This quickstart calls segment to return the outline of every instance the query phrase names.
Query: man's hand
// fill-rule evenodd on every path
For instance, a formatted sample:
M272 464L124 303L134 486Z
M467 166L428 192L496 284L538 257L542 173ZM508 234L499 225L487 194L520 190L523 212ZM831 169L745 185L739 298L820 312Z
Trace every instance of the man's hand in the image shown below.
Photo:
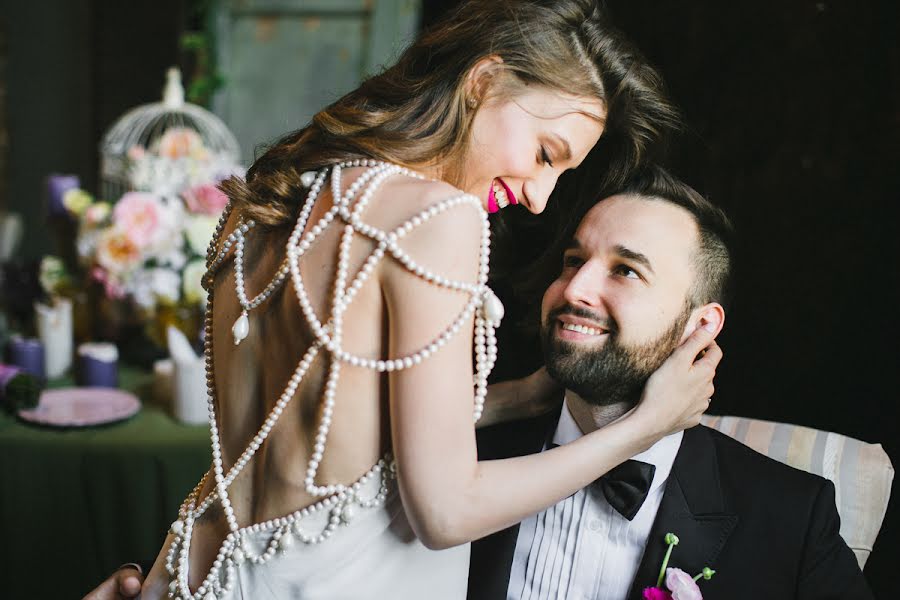
M138 569L130 565L126 565L116 571L95 589L87 594L83 600L123 600L139 598L144 577Z

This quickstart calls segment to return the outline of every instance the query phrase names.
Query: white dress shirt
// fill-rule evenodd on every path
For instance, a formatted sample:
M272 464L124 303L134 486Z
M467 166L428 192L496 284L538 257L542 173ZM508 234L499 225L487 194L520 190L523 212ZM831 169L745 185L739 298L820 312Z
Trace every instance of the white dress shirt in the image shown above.
M662 439L647 450L632 458L655 465L656 469L647 498L631 522L626 519L610 506L598 486L584 488L553 506L523 521L520 525L507 593L508 600L548 599L589 600L624 600L630 589L645 549L650 531L662 499L667 480L684 434L679 432ZM560 445L572 442L583 435L564 402L553 442ZM655 585L656 581L647 581L646 586Z

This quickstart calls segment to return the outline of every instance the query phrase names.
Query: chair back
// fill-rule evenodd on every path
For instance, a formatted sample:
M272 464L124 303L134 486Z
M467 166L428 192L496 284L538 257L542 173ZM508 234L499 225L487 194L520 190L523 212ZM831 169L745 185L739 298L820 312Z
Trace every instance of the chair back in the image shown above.
M841 434L795 425L741 417L704 415L702 423L741 442L758 452L788 465L829 479L835 487L837 509L841 520L841 536L854 553L861 569L865 566L887 511L894 471L890 460L880 444L870 444Z

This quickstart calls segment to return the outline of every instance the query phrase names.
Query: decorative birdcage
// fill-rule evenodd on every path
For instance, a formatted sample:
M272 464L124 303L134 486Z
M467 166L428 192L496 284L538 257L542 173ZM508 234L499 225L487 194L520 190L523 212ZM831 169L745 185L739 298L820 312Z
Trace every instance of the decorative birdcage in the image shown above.
M172 196L199 183L220 180L235 172L240 172L238 142L224 123L215 115L199 106L185 102L180 72L177 68L169 68L162 101L136 107L117 120L103 137L100 145L101 159L100 179L101 183L101 198L114 202L126 191L142 191L153 192L162 196Z

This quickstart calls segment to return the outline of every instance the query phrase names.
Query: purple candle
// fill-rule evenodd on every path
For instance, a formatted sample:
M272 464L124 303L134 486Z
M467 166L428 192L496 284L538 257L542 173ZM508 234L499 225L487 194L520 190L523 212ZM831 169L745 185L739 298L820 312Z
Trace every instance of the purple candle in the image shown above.
M68 212L62 202L66 192L72 189L76 189L80 187L80 182L77 175L65 174L53 174L47 177L47 204L48 216L53 217L68 216Z
M19 367L7 365L0 363L0 393L1 395L6 385L11 379L23 372Z
M23 338L19 336L15 336L10 339L9 346L9 355L11 364L20 368L30 374L41 379L45 378L45 365L44 348L39 340L32 338Z
M79 360L78 381L80 385L91 387L104 387L115 388L118 384L118 374L117 370L118 352L116 346L110 343L84 343L79 346L78 351Z

